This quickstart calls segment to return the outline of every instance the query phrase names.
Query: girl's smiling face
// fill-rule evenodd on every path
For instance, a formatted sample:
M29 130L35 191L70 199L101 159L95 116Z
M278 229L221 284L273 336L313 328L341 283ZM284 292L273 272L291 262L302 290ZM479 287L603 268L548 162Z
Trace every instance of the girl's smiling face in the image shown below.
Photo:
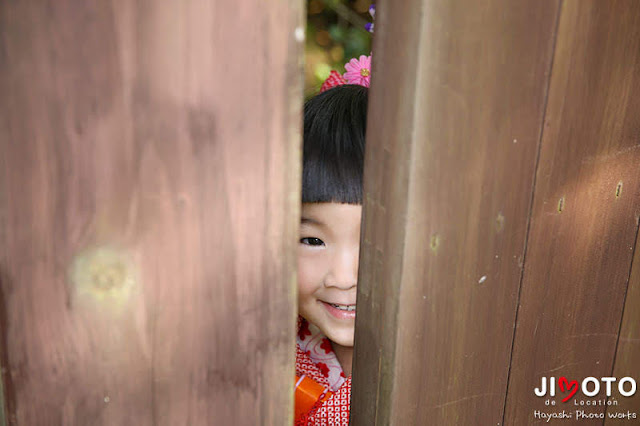
M354 340L355 312L362 205L332 203L303 203L301 213L300 240L298 250L298 298L300 315L319 328L326 337L341 346L352 347Z

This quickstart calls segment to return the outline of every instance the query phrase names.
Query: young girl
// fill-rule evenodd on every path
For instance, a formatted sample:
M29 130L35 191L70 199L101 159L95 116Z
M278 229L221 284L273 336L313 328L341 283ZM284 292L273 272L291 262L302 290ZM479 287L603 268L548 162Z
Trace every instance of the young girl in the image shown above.
M361 85L340 85L315 96L304 105L304 143L300 239L298 251L298 266L299 310L296 365L296 425L319 425L348 426L351 383L351 366L353 351L362 197L362 183L368 88ZM305 396L309 402L306 407L302 407ZM309 397L317 389L315 396Z

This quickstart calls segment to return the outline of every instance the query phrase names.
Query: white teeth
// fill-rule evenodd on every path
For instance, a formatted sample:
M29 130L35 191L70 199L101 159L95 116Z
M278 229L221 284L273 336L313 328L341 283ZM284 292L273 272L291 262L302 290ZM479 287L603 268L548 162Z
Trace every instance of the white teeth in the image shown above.
M330 305L338 309L348 311L355 311L356 309L356 305L342 305L334 304L330 303Z

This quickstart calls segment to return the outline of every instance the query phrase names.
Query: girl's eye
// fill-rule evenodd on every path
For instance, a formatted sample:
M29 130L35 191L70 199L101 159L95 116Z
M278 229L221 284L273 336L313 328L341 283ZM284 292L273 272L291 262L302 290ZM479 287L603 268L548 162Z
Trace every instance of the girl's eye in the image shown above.
M313 237L305 237L307 238L302 238L300 239L300 243L307 245L314 246L320 246L324 245L324 243L321 239Z

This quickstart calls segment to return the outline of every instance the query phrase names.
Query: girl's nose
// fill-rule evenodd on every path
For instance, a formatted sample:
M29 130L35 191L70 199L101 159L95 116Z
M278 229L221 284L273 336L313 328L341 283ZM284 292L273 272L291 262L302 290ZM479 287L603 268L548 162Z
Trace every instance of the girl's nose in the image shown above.
M325 286L336 287L347 290L357 285L359 252L359 247L346 248L335 252L332 258L331 267L326 279Z

